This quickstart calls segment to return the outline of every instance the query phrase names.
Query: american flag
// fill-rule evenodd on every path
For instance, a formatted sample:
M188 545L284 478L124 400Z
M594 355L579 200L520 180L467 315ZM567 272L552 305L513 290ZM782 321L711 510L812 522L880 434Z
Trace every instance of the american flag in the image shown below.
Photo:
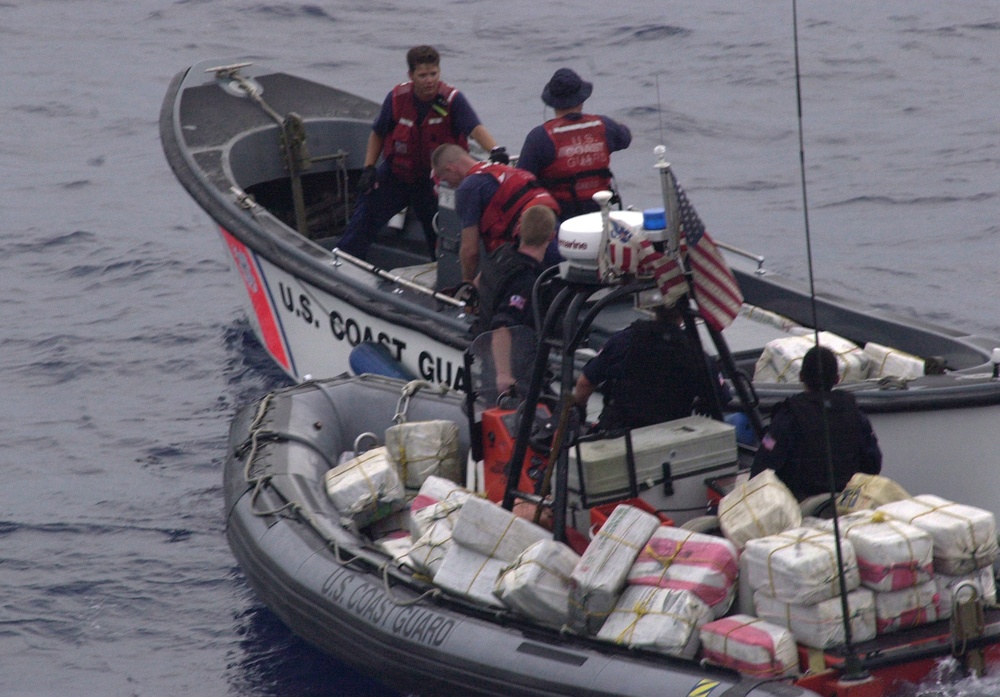
M680 185L674 181L679 207L681 239L681 254L686 256L690 268L694 295L701 316L714 329L720 331L731 324L739 312L743 298L738 284ZM622 226L612 231L609 251L611 266L619 273L635 273L653 276L666 304L672 304L689 290L682 269L676 260L657 251L649 240L638 235L632 235Z
M681 185L675 181L675 188L678 200L682 241L682 254L686 253L692 276L695 297L701 316L713 329L720 331L731 324L739 312L743 299L738 283L687 197Z

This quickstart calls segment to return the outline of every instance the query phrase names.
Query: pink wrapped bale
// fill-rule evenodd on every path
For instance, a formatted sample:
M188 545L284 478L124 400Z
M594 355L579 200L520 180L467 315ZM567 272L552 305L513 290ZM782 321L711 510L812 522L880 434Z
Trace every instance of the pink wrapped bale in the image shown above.
M711 608L714 618L722 617L729 609L734 599L738 569L738 553L734 545L726 539L679 528L660 526L653 534L639 555L628 576L628 583L632 585L643 585L691 591Z
M798 672L798 654L795 639L788 629L749 615L736 614L705 624L700 631L703 658L712 663L737 671L741 674L756 677L780 677L793 675Z

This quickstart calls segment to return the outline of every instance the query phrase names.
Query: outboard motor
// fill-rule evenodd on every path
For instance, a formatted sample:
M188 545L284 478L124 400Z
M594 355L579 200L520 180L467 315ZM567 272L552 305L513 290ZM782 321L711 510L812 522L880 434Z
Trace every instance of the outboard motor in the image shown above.
M571 218L561 223L558 234L558 244L560 253L566 261L561 270L562 277L569 282L588 283L600 283L600 258L604 232L603 213L593 212ZM643 230L644 214L637 211L610 211L610 235L619 239L626 239ZM627 260L622 260L622 266L634 273L638 266L639 259L638 250Z

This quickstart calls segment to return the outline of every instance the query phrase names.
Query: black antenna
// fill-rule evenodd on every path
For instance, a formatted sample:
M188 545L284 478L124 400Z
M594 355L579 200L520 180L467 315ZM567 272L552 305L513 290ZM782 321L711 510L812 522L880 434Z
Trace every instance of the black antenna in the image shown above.
M828 473L828 482L833 521L845 641L847 653L844 663L844 677L848 679L859 679L865 677L866 673L852 647L852 634L843 558L840 542L841 538L836 507L836 487L827 414L831 406L829 395L822 374L823 360L816 360L817 384L821 386L824 447ZM804 146L802 98L798 32L797 0L792 0L794 58L798 125L801 186L807 256L810 298L815 347L819 348L819 327L810 232Z

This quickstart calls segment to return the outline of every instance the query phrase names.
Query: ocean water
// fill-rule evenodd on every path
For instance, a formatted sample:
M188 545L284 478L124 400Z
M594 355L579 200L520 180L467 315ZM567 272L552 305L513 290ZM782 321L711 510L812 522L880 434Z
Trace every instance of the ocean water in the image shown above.
M0 695L244 695L257 697L385 694L380 685L318 653L289 633L249 590L224 541L221 472L228 421L238 406L285 382L252 337L213 225L175 181L159 149L157 122L161 100L172 75L200 59L253 59L378 100L405 75L405 50L414 43L434 43L443 53L443 77L463 89L497 140L516 152L528 130L546 117L538 95L555 68L571 66L596 85L587 109L617 118L633 128L634 144L612 161L626 202L643 208L658 201L651 148L661 142L699 213L716 237L768 257L767 267L807 280L790 3L650 0L616 3L455 0L373 0L364 4L220 0L0 0L0 291L2 295L0 441ZM997 223L1000 198L1000 126L995 106L1000 87L1000 7L993 1L802 2L799 6L804 151L816 287L908 315L1000 338ZM965 686L959 695L997 694L996 682ZM944 692L931 683L920 694Z

